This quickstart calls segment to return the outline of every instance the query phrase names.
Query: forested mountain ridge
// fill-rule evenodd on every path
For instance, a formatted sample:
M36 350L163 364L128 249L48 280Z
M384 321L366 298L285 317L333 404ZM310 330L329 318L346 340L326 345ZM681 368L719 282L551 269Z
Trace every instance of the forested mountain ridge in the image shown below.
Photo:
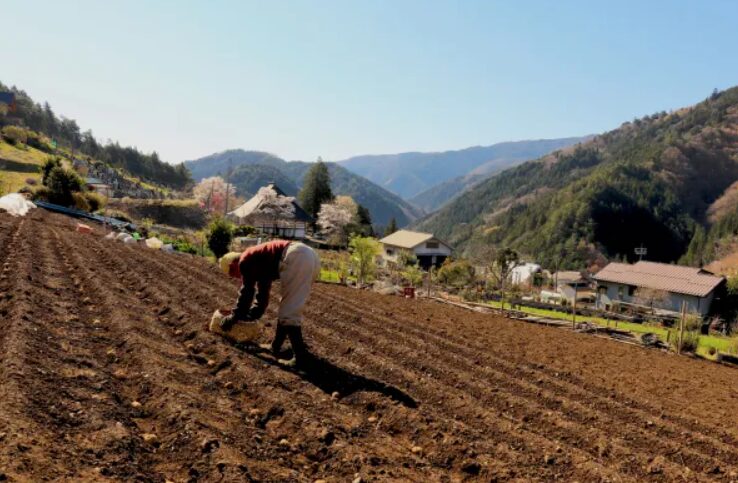
M190 174L183 164L171 165L161 160L156 152L146 154L133 147L122 146L117 143L101 144L94 136L91 130L82 131L74 119L56 116L48 102L41 104L37 103L24 91L14 87L10 88L0 83L0 91L14 92L16 99L16 111L0 117L0 125L17 125L44 135L57 144L76 153L81 153L115 168L119 168L144 181L176 189L184 189L192 182Z
M704 262L703 252L710 252L704 240L713 227L723 226L710 243L738 230L738 213L729 212L712 221L707 217L710 207L732 193L731 187L738 179L738 87L716 93L693 107L670 113L663 112L625 123L619 128L601 135L573 149L563 150L505 171L477 185L435 213L417 223L417 228L431 231L455 245L460 254L477 257L494 247L512 247L534 260L552 266L560 259L564 267L578 268L603 261L603 257L633 259L633 249L643 243L648 249L648 257L653 260L697 264Z
M428 189L412 197L408 201L428 213L432 213L478 183L492 175L478 174L473 172L466 175L457 177L443 182Z
M258 186L273 181L288 194L294 195L302 185L304 177L312 163L297 161L287 161L268 153L235 149L218 153L184 163L192 172L195 180L217 175L225 177L230 166L233 168L232 179L240 196L248 196L253 194ZM369 210L374 224L386 226L393 217L399 225L404 226L418 218L424 213L398 196L380 187L368 180L343 168L335 163L327 162L334 194L351 196L355 201Z
M435 186L455 178L469 174L489 175L528 160L534 159L553 151L583 141L585 137L504 142L488 146L475 146L464 149L441 152L412 152L393 154L356 156L337 163L407 200Z

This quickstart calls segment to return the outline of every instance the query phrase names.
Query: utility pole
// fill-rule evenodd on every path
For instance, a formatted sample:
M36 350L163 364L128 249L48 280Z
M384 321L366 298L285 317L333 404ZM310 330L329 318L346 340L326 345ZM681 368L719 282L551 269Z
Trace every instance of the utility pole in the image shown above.
M640 247L635 248L634 253L639 256L639 261L642 261L643 257L647 254L647 248L643 246L642 242L640 246Z
M572 307L572 328L575 328L576 324L576 310L577 302L578 284L578 280L574 285L574 297Z
M681 354L682 347L683 341L684 330L686 315L686 301L683 301L682 304L680 322L680 326L678 339L677 346L677 354Z

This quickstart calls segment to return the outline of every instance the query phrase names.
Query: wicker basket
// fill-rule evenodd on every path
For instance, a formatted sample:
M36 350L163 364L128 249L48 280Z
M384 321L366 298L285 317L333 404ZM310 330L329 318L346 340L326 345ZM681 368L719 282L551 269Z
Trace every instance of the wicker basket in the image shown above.
M211 319L209 327L210 331L221 335L234 342L240 343L253 341L259 337L263 327L263 323L259 321L249 322L238 322L233 325L229 331L225 332L220 327L220 323L223 318L230 314L230 310L219 309L215 311Z

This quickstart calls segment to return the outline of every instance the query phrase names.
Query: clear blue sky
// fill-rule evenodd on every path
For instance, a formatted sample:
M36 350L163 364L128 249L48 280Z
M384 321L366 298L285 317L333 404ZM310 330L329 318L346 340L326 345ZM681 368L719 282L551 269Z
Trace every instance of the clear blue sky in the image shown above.
M513 140L581 135L609 130L634 117L688 105L706 98L713 88L723 89L738 84L738 0L656 1L500 1L360 0L266 1L64 1L4 0L0 5L3 43L0 80L23 88L39 101L48 100L57 113L76 119L83 129L91 128L98 137L157 151L169 162L178 162L230 148L262 149L290 159L340 159L357 154L444 150Z

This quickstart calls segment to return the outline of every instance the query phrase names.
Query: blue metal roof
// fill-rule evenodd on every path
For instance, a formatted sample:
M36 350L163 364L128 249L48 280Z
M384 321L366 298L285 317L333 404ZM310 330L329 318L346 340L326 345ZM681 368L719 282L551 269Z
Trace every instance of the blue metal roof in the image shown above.
M15 94L11 92L0 92L0 102L1 102L8 105L12 104L15 100Z

